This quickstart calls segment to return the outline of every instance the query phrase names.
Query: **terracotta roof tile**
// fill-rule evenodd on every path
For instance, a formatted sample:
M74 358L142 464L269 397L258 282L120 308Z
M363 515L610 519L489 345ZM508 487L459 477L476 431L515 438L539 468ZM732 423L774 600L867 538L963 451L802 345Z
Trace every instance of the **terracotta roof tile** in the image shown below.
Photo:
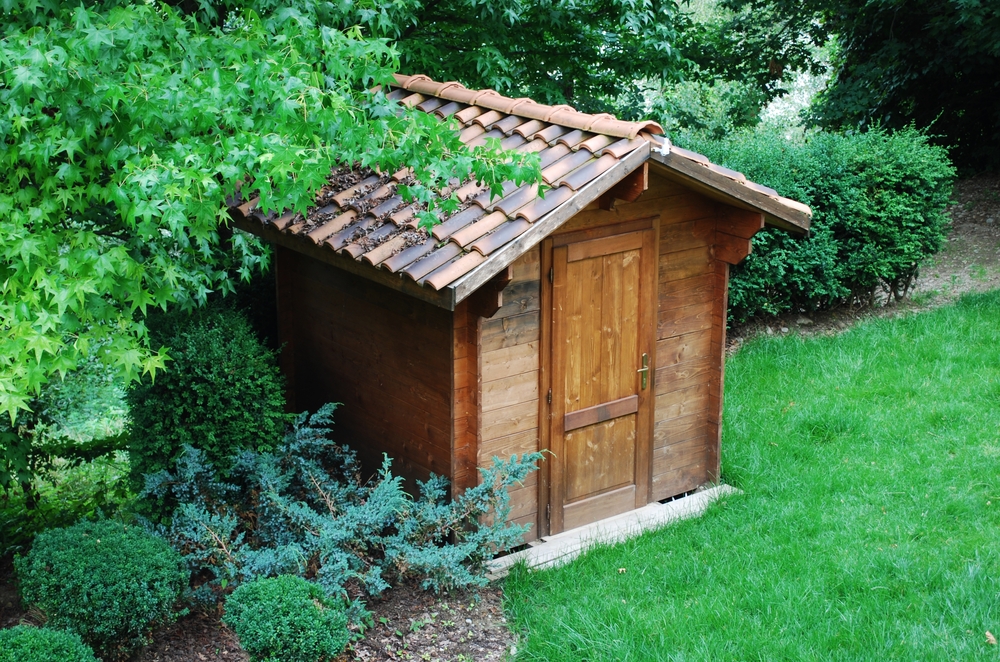
M465 105L455 101L451 101L441 106L434 111L434 114L443 119L444 118L449 117L465 108Z
M540 165L543 170L571 153L570 148L565 145L560 144L553 147L549 147L541 151L540 156Z
M548 147L548 143L543 140L537 138L518 147L516 151L530 153L540 152Z
M532 225L524 219L520 219L502 225L495 231L471 244L471 248L487 256L494 251L522 234Z
M474 180L470 180L462 186L454 191L454 193L462 203L471 197L479 194L483 188L482 184Z
M437 243L432 239L428 239L423 242L414 245L403 250L382 262L380 266L394 273L407 266L431 252Z
M395 195L388 198L370 210L370 214L378 218L380 218L392 212L402 205L404 201L402 195Z
M405 233L401 232L387 241L383 242L377 247L362 255L362 259L372 266L376 266L386 259L390 257L400 249L402 249L407 240Z
M422 94L416 93L408 96L400 100L400 103L405 106L414 107L418 105L424 101L426 97Z
M605 172L615 165L619 161L614 156L607 154L597 159L589 159L585 164L554 183L560 186L567 186L575 191Z
M318 226L309 232L308 236L317 244L323 243L327 238L341 230L357 218L357 211L350 210Z
M390 235L399 231L397 227L390 223L386 223L365 236L359 241L349 243L341 250L354 258L359 258L365 253L379 245Z
M494 128L501 130L507 136L511 135L514 129L528 121L516 115L509 115L494 124Z
M515 217L524 219L532 223L570 199L574 192L569 186L562 186L557 188L551 189L544 193L544 198L539 197L530 202L516 211Z
M582 151L572 152L562 158L546 168L542 172L543 179L546 183L551 184L562 177L571 172L585 163L593 159L593 155L583 149Z
M458 231L451 235L450 240L456 243L463 248L472 242L480 238L508 220L506 216L501 212L495 211L483 217L472 224Z
M557 141L558 144L562 144L572 149L576 148L577 146L593 136L593 134L590 134L579 129L575 129L559 137Z
M438 290L456 280L484 262L487 258L476 251L472 251L439 268L424 278L422 282Z
M592 153L596 153L608 146L614 141L613 137L602 134L598 134L579 144L579 149L585 149Z
M485 134L486 130L484 127L478 124L473 124L464 128L459 134L459 138L463 143L467 144L480 135Z
M454 243L448 242L446 245L431 252L424 257L402 270L402 273L416 281L421 279L447 262L461 253L461 249Z
M552 143L557 138L571 131L570 128L554 124L536 133L535 137L544 140L548 143Z
M448 237L454 232L483 217L486 213L483 209L475 205L471 205L470 207L455 214L446 220L434 227L432 233L436 239L442 240Z
M513 129L514 133L521 135L527 139L543 129L547 126L543 121L537 119L533 119L519 125Z
M500 200L513 192L518 188L514 182L507 181L502 184L502 192L498 195L493 195L492 191L488 188L470 201L477 205L484 209L492 210L496 203Z
M389 218L395 225L400 226L410 223L414 218L417 210L416 205L410 205L392 213Z
M501 141L501 148L507 150L512 150L517 148L526 143L526 139L522 136L517 134L513 134Z
M430 113L432 112L446 103L443 99L436 97L429 97L419 104L417 106L418 109L424 112Z
M538 184L525 184L495 204L494 209L503 212L506 216L511 216L515 210L519 209L538 196Z
M333 202L343 207L348 200L364 192L365 190L378 184L381 178L377 175L371 175L357 184L343 190L339 193L333 196Z
M439 195L455 194L464 207L432 229L432 234L416 229L421 204L406 204L397 188L413 176L406 167L390 176L357 166L335 168L314 209L304 216L288 213L265 216L258 211L254 199L231 209L234 219L245 219L252 227L269 226L295 240L336 251L370 267L405 276L433 290L449 287L492 260L492 256L531 229L532 225L571 203L581 191L638 149L668 151L745 185L755 195L767 195L789 209L808 214L808 207L780 197L771 189L747 182L740 173L715 166L699 154L676 148L654 135L663 131L655 122L622 122L610 116L581 113L568 106L549 106L526 99L510 99L490 90L470 90L455 82L438 83L425 76L397 76L385 98L446 119L457 127L459 137L466 145L481 145L489 138L498 138L505 148L539 155L545 181L553 187L538 195L539 185L503 182L501 195L495 196L478 181L451 181Z
M607 154L611 154L617 158L622 158L625 154L629 153L647 142L641 138L625 138L613 143L596 153L600 156Z
M470 106L460 111L455 114L455 119L464 124L467 123L476 117L486 112L486 109L476 106Z
M503 132L498 129L492 129L484 133L476 136L470 140L466 141L466 145L471 148L486 144L487 140L493 139L498 140L502 140L504 136Z
M393 101L398 101L407 96L409 96L410 92L404 88L392 88L386 95L386 99Z
M471 120L475 123L485 128L489 128L494 124L502 120L505 116L497 110L491 110Z

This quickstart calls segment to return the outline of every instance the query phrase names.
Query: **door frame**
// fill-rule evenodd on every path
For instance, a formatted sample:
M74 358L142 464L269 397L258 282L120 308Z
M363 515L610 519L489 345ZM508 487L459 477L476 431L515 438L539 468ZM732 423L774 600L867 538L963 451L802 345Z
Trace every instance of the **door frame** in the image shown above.
M653 230L652 258L645 267L653 274L640 274L651 285L640 303L639 335L645 336L649 350L650 379L648 388L639 396L653 400L647 408L649 414L637 422L636 462L646 465L645 491L637 484L635 508L646 505L652 492L653 437L655 416L656 335L658 306L659 234L658 216L634 221L604 225L550 235L541 244L540 267L540 286L539 390L539 449L551 450L552 407L549 401L552 385L553 285L553 249L558 246L645 230ZM552 482L553 455L550 451L540 464L538 486L538 538L562 531L562 510L553 507Z

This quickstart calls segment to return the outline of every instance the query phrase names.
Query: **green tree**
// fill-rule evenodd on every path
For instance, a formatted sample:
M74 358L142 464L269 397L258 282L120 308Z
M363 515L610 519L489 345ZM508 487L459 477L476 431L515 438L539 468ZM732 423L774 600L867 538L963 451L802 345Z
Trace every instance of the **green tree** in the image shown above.
M222 16L208 3L185 3L181 9L159 4L112 1L70 5L51 0L0 0L0 211L0 412L14 421L44 385L95 355L126 380L162 369L168 359L165 349L151 347L144 319L150 307L196 307L213 291L231 291L234 276L246 277L267 259L257 240L237 232L227 243L220 240L227 199L260 194L262 210L305 209L334 166L355 163L391 171L410 166L417 178L409 193L430 206L434 192L449 178L473 176L494 184L506 179L521 181L538 177L536 158L514 158L493 146L479 148L474 159L447 127L422 113L401 109L378 90L399 67L398 54L387 40L336 28L354 20L331 3L302 3L295 8L261 3L258 9ZM378 9L351 5L350 12Z
M808 40L818 46L834 35L837 41L832 80L811 111L813 123L832 128L866 128L877 124L896 129L912 124L929 130L938 142L951 148L952 157L961 167L1000 167L1000 75L1000 3L990 0L725 0L748 18L742 26L744 33L769 33L775 37L767 51L779 60Z

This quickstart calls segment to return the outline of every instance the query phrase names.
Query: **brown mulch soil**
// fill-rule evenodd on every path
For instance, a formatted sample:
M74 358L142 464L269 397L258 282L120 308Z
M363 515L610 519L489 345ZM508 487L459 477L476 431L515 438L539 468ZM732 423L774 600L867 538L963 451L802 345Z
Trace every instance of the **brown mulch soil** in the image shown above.
M516 640L507 627L502 608L502 590L493 585L476 591L460 591L438 595L421 590L418 584L408 584L395 588L369 604L374 625L366 631L363 638L353 643L337 662L374 662L404 660L436 662L498 662L506 658ZM248 658L234 633L221 622L218 615L193 612L153 634L153 642L136 655L132 662L246 662ZM42 625L44 618L39 612L26 610L20 601L15 582L11 558L0 559L0 629L20 624Z

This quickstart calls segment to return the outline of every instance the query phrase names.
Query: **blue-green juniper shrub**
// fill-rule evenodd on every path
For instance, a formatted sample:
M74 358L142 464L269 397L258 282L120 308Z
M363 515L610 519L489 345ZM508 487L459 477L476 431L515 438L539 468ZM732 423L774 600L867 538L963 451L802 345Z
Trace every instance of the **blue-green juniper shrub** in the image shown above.
M301 414L274 452L244 451L236 460L228 477L220 477L203 451L188 446L174 468L148 477L145 495L155 498L170 497L180 503L169 524L151 525L180 551L200 583L193 594L194 599L216 602L227 588L257 578L287 574L306 577L321 587L327 596L352 600L352 620L363 612L362 597L378 594L403 578L418 578L425 588L435 590L485 584L484 563L497 552L518 544L526 528L506 523L510 508L507 487L523 481L541 457L537 453L495 462L482 472L481 483L449 501L446 480L438 476L420 484L416 498L404 491L402 478L392 475L388 458L376 477L363 481L355 452L330 440L335 405L326 405L314 414Z
M351 639L344 600L337 598L328 598L320 587L294 575L281 575L277 577L257 579L240 585L226 600L223 621L237 634L241 646L249 655L251 662L323 662L332 659L342 652Z
M148 634L154 627L171 621L176 615L175 606L190 577L180 557L164 540L145 532L142 528L108 520L93 522L82 522L70 527L46 531L36 536L31 552L14 560L24 602L37 607L46 615L49 626L75 631L104 661L123 658L148 641Z

